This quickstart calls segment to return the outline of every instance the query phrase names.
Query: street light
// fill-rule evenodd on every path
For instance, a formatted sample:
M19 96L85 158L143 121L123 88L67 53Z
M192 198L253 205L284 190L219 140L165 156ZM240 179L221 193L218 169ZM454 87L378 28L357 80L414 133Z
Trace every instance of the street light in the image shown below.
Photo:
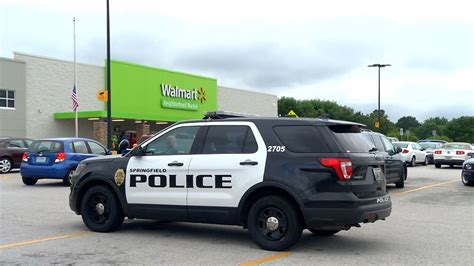
M377 129L378 127L380 132L381 120L380 103L380 68L391 66L391 64L371 64L373 65L368 65L368 67L378 67L378 117L377 122L375 126Z

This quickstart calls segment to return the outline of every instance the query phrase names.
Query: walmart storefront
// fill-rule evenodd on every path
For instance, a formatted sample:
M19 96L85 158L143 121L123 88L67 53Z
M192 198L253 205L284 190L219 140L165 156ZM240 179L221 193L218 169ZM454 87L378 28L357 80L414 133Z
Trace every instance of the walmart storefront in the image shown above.
M112 124L114 139L118 141L123 138L128 138L132 144L144 134L156 132L173 122L191 119L200 119L205 112L220 110L249 113L264 116L277 116L277 97L273 95L219 86L217 79L203 76L112 60L111 64L112 106ZM19 121L24 121L14 135L34 138L74 136L74 114L71 110L71 87L73 83L73 63L68 61L14 52L14 62L25 66L25 87L12 88L20 98L24 94L24 99L17 98L18 105L13 110L0 110L0 117L4 111L9 111L10 120L19 115ZM103 99L106 77L105 67L82 64L77 65L79 109L79 136L93 138L106 143L106 103ZM0 135L13 135L2 133L3 125L0 129Z

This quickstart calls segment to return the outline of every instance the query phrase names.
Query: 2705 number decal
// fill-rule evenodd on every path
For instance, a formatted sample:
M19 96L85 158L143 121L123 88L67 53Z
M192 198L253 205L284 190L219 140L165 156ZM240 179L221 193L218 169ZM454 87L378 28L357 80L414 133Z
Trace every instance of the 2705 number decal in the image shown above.
M285 152L286 148L285 146L268 146L267 151L270 152Z

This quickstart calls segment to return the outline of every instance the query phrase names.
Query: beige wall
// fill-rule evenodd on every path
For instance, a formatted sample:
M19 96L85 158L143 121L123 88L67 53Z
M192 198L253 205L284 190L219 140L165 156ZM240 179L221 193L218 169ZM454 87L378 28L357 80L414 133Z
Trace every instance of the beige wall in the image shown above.
M74 136L74 124L73 120L54 120L53 114L57 112L72 112L71 92L73 86L74 70L74 66L73 62L19 53L15 52L13 58L26 62L26 136L31 138L64 137ZM96 91L104 88L104 68L100 66L96 66L83 64L77 64L77 87L79 102L79 111L94 110L104 110L103 103L96 99ZM80 130L79 135L83 137L92 137L92 123L86 120L81 119L79 125Z
M217 106L219 111L227 111L244 113L257 115L267 117L276 117L278 114L277 104L278 100L276 95L274 95L256 92L230 88L226 87L218 86L217 93Z

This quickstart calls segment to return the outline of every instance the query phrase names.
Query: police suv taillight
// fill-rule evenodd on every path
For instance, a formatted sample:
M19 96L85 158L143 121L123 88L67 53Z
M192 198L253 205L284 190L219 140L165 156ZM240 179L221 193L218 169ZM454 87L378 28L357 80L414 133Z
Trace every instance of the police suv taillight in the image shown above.
M64 152L61 152L57 154L55 161L55 163L58 163L64 161L66 158L66 156Z
M348 158L320 158L319 160L322 165L329 168L332 168L335 172L339 180L344 181L350 180L352 176L353 169L352 168L352 160Z
M23 163L24 162L28 162L28 155L25 151L22 156Z

